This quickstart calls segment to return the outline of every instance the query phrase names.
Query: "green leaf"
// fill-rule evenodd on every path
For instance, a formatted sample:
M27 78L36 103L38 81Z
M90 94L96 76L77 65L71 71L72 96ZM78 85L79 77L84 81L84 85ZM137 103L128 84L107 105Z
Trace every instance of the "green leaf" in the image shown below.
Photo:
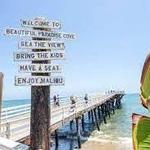
M142 102L142 103L144 107L148 108L148 107L150 103L150 55L148 55L146 59L144 64L142 73L141 78L141 89L140 87L141 91L141 96L140 94Z
M143 116L138 114L133 114L132 117L132 129L133 145L134 150L150 150L150 117Z

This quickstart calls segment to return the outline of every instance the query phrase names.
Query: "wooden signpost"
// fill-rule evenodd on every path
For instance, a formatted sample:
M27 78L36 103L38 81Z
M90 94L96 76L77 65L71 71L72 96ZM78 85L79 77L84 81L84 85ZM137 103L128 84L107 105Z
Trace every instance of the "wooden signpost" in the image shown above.
M18 73L31 73L31 76L27 76L23 75L15 76L15 86L31 86L31 112L30 135L30 148L33 150L50 150L50 130L49 132L51 118L50 111L50 86L57 86L64 85L64 77L60 76L51 76L51 73L60 73L63 69L57 64L51 64L51 60L65 60L64 53L65 48L63 40L71 40L75 39L75 34L73 33L57 32L53 30L62 28L60 22L56 21L48 21L44 18L38 18L31 20L21 20L21 26L24 28L22 29L9 28L5 29L4 34L8 36L13 36L11 35L18 36L28 37L32 38L20 41L17 48L26 50L28 51L23 51L19 50L19 51L13 53L14 61L18 62L23 61L31 61L31 64L18 64ZM32 48L32 51L27 50Z

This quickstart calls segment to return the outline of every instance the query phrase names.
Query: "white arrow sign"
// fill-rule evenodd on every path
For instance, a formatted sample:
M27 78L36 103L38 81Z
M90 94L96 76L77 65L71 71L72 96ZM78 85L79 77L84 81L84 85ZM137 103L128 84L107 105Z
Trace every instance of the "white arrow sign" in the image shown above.
M60 50L64 50L65 47L63 42L53 41L54 42L49 41L45 41L33 40L22 40L24 41L20 41L18 47L21 49L47 49Z
M41 38L45 38L58 39L71 40L75 39L75 34L73 33L55 32L51 32L39 30L31 30L19 29L11 28L7 28L6 30L5 28L4 34L7 35L14 35L19 36L32 37Z
M48 85L57 86L64 85L64 77L59 76L55 77L51 76L52 77L48 76L16 76L15 79L15 85L18 86L50 86Z
M28 27L43 28L56 29L60 29L61 27L61 23L58 21L54 21L40 20L25 20L21 19L21 25L24 27Z
M14 52L14 61L33 61L48 60L60 60L64 59L64 52Z
M60 66L59 65L45 64L22 64L18 66L18 71L21 73L60 73L62 70Z

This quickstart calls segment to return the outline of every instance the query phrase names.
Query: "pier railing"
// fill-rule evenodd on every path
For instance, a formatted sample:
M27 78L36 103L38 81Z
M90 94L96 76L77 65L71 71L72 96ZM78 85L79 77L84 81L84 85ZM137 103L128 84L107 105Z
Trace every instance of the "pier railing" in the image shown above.
M29 136L30 132L30 104L26 105L24 105L13 107L8 108L4 108L2 109L1 120L1 136L11 139L15 141L19 140L25 137ZM58 128L59 127L63 126L63 124L71 120L71 119L76 117L79 113L88 111L97 105L100 105L100 103L104 103L111 98L117 94L122 94L119 92L115 93L113 93L106 95L94 96L90 96L87 104L82 97L77 97L76 99L76 103L74 108L73 109L71 103L70 105L69 97L67 97L65 98L69 100L65 102L65 103L61 105L61 100L60 102L60 106L54 106L51 102L51 111L50 130L52 131Z

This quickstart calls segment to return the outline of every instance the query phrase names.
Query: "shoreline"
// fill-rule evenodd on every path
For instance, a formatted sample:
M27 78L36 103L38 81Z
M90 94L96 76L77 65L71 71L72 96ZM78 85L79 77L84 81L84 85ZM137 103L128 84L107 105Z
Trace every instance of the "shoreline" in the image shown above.
M132 147L132 138L127 138L119 137L118 140L103 139L90 137L86 142L82 144L82 148L79 150L108 150L106 149L111 150L130 150L134 149Z

